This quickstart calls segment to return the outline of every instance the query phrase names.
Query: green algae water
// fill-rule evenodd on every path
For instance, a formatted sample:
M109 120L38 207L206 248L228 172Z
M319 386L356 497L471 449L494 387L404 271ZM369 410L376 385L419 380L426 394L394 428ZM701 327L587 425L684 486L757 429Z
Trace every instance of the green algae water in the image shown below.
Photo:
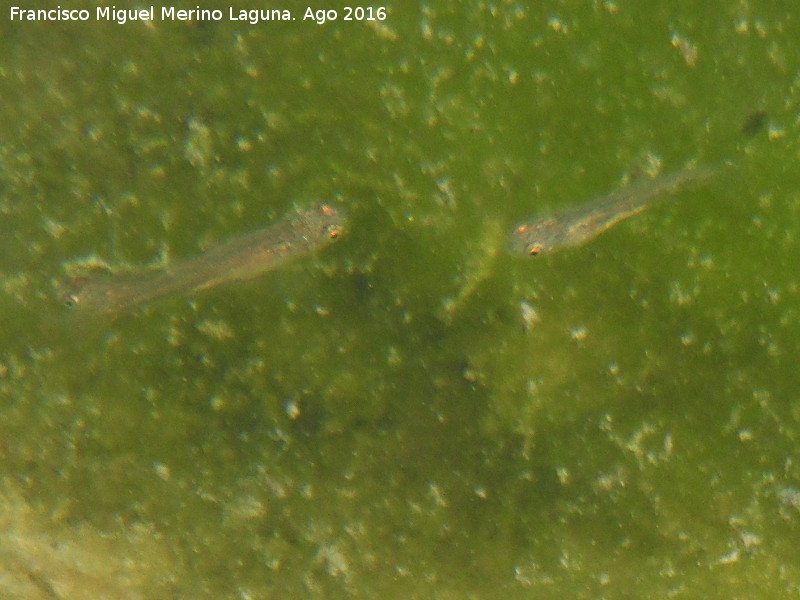
M303 598L790 597L800 586L796 555L800 509L798 354L800 199L797 173L798 24L787 8L758 1L711 8L690 4L462 2L386 5L386 20L302 22L303 7L287 6L299 19L285 22L20 23L1 15L0 213L6 234L0 237L0 422L2 462L0 593L10 597ZM61 302L59 284L76 269L170 264L246 232L269 227L317 198L348 211L346 236L255 278L192 293L186 288L113 319L81 318ZM505 252L509 230L524 215L553 215L618 187L623 175L657 165L662 173L728 161L735 166L578 246L530 259ZM751 115L764 114L763 128L749 135L740 131Z

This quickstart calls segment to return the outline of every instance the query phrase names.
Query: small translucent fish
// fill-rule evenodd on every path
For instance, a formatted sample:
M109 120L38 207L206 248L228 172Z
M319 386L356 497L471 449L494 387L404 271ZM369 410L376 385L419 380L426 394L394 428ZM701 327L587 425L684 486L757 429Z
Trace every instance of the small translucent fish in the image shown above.
M515 225L509 235L508 250L514 254L533 256L566 248L579 246L591 240L623 220L642 212L661 198L692 184L700 183L718 174L721 169L712 167L699 167L641 180L575 207L571 207L557 214L525 220Z
M187 294L211 288L231 281L255 278L288 262L329 244L343 232L346 222L346 216L343 211L328 204L320 203L308 209L286 217L269 227L233 238L214 247L195 257L181 261L162 270L109 276L99 275L73 278L63 298L67 305L84 307L102 313L118 313L172 294Z

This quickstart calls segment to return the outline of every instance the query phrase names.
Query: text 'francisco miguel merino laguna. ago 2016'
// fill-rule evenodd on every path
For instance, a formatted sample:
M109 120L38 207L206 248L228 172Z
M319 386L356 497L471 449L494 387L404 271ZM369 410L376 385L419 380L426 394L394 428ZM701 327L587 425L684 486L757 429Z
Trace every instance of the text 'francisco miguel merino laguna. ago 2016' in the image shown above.
M203 9L199 6L193 9L178 9L173 6L161 6L157 12L155 7L131 9L119 9L114 6L97 6L93 10L64 8L60 6L52 9L35 9L12 6L10 10L10 21L107 21L122 24L131 21L155 21L158 17L162 21L220 21L226 18L231 21L244 21L254 24L263 21L288 21L295 20L301 11L294 12L287 9L236 9L229 7L227 11L216 9ZM360 6L352 6L339 11L331 9L314 9L307 7L302 13L302 21L312 21L319 24L340 19L346 21L384 21L388 13L384 7Z

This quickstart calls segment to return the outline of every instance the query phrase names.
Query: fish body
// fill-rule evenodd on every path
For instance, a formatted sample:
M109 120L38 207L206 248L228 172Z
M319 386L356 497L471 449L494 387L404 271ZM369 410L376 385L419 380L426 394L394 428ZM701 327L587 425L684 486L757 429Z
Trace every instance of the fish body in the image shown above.
M510 232L508 248L513 254L534 256L584 244L622 221L643 211L660 199L689 185L702 182L719 173L719 169L711 167L698 167L642 180L554 215L532 218L517 223Z
M291 260L305 255L327 245L342 233L346 224L346 216L343 210L322 203L291 215L266 228L236 237L211 248L195 257L183 260L162 270L112 276L91 276L74 278L63 298L67 305L85 307L104 313L117 313L174 294L186 294L211 288L231 281L252 279L278 267Z

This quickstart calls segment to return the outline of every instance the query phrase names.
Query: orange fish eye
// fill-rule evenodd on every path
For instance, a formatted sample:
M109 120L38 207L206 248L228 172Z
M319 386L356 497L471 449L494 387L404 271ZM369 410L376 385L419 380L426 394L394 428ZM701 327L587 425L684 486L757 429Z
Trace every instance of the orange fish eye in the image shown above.
M335 239L340 235L340 231L337 229L335 229L330 232L329 236L331 239Z
M536 245L532 247L531 247L528 252L530 256L535 256L541 253L542 248L540 245Z

